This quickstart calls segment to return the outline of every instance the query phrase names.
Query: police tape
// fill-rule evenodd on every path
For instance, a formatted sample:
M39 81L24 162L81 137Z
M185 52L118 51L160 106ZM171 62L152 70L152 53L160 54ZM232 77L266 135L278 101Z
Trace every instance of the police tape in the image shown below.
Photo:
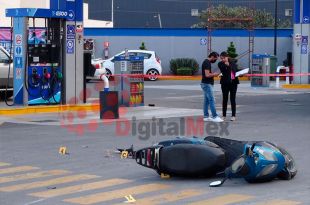
M121 77L140 78L155 78L155 77L159 79L172 78L178 79L187 78L201 78L201 75L195 75L191 76L185 75L187 76L171 75L156 75L138 74L116 74L108 76L111 77ZM281 73L271 74L257 73L254 73L250 74L245 74L238 77L286 77L303 76L310 76L310 73Z
M302 76L310 76L310 73L286 73L280 74L281 73L277 74L246 74L242 76L251 77L269 77L267 76L272 77L287 77Z

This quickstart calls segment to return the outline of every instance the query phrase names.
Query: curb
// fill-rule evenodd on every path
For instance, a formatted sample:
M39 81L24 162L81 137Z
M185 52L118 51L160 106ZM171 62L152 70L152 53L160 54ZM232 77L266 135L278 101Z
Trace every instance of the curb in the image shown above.
M44 113L56 113L68 111L97 111L100 109L100 105L98 104L85 104L81 105L61 105L41 106L30 106L17 108L7 109L8 108L2 109L0 107L0 116L3 115L23 115L27 114Z
M290 89L310 89L310 84L285 84L281 86L283 87L281 88Z

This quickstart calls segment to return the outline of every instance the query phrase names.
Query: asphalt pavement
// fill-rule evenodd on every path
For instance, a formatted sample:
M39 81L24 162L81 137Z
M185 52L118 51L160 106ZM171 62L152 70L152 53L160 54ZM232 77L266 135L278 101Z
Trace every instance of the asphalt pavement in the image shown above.
M223 123L205 123L202 129L195 127L201 118L203 95L198 81L160 81L145 83L145 107L125 109L121 111L121 119L117 121L105 121L99 120L99 114L95 112L79 113L62 113L39 114L12 116L0 116L0 205L19 205L42 204L46 205L79 204L192 204L260 204L278 205L310 204L310 181L309 152L310 142L309 138L310 112L310 90L288 90L272 88L251 88L247 82L243 83L239 86L237 97L237 120L233 122L227 121ZM179 177L163 179L154 171L138 165L131 159L122 159L115 149L129 147L133 144L136 149L147 146L164 139L169 139L183 134L187 136L194 136L203 137L207 135L214 135L241 140L267 140L286 148L296 160L298 168L298 173L294 179L289 181L277 180L268 183L250 184L241 179L228 180L222 187L211 188L207 185L218 178L192 178L188 179ZM217 112L221 115L221 96L220 87L216 83L215 90ZM97 92L92 92L87 102L95 101L98 97ZM65 147L67 154L59 154L59 147ZM92 82L87 85L90 91L97 82ZM149 103L156 106L149 107Z

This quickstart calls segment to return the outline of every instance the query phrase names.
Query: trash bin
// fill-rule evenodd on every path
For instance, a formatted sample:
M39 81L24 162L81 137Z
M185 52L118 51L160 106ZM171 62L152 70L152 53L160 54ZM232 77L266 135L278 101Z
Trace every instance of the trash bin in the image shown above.
M100 119L118 119L119 117L119 111L118 96L118 92L116 91L100 91Z
M277 73L276 72L277 64L277 57L273 56L269 56L270 62L270 66L269 64L270 68L270 72L268 73L273 74ZM270 77L271 80L275 80L275 77Z

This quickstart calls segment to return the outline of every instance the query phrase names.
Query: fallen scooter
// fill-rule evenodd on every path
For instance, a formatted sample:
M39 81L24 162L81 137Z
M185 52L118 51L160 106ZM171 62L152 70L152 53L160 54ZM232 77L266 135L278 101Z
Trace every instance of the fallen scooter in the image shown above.
M294 160L290 154L284 149L273 144L268 142L255 142L251 145L246 143L244 154L242 155L233 162L231 166L225 169L225 176L224 180L211 182L209 186L214 187L221 186L227 179L234 178L243 178L250 183L257 182L267 182L272 180L276 178L288 180L294 178L297 173L297 171Z
M242 177L249 182L256 182L269 181L275 178L286 179L291 179L296 175L297 171L294 160L286 150L268 142L258 142L240 141L210 136L203 139L194 137L192 138L184 138L180 137L173 140L162 141L152 146L135 151L131 148L127 149L139 165L156 170L159 174L163 173L173 176L215 176L220 173L225 173L225 177L222 181L218 181L210 184L210 186L221 186L227 178ZM121 148L119 151L123 151Z

